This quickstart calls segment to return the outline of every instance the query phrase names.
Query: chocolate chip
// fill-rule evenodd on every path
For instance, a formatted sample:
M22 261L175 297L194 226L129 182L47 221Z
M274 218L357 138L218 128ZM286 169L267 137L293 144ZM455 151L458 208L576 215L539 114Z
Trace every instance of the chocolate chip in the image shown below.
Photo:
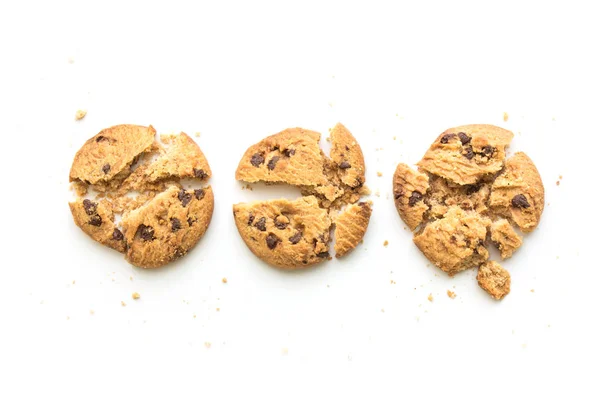
M464 133L465 132L460 132L459 131L458 136L462 144L464 145L470 142L471 141L471 137Z
M269 249L273 250L281 240L275 235L271 233L270 232L266 238L266 242Z
M173 260L179 259L179 258L183 257L186 253L187 252L183 249L184 248L178 247L175 251L173 255Z
M253 214L250 214L248 220L248 225L250 226L254 220L255 218Z
M349 151L350 149L346 144L345 147L346 151Z
M294 235L289 238L289 241L293 244L295 244L299 243L302 237L302 233L301 231L297 231Z
M97 227L101 226L102 222L102 218L97 214L93 215L92 215L89 221L89 224Z
M481 187L479 186L481 185L473 184L471 185L466 185L466 194L469 195L473 194L479 191Z
M348 161L344 161L340 163L339 168L342 169L349 169L351 166L349 162Z
M455 137L456 137L456 134L452 133L448 133L448 134L443 135L439 143L446 144Z
M194 168L193 170L195 178L203 179L207 177L208 176L206 172L202 169L198 169Z
M99 135L96 139L96 142L106 141L109 140L109 139L101 135L100 137Z
M205 193L203 189L195 189L194 192L194 196L195 196L197 200L201 200L204 197Z
M109 172L111 168L109 164L105 164L102 168L102 172L103 170L104 174L108 174L108 172Z
M267 166L269 170L274 170L277 163L280 158L279 156L275 156L269 161Z
M471 246L471 242L470 239L466 238L465 240L465 244L468 248L469 247Z
M92 215L97 214L97 203L93 202L88 199L84 199L83 202L83 206L85 211L87 215Z
M296 152L296 150L294 149L285 149L283 152L283 153L286 157L290 157L294 155Z
M179 219L175 218L172 218L170 219L171 223L171 228L172 232L175 232L181 229L181 223Z
M482 150L483 153L488 156L492 155L496 150L495 148L489 145L487 145L483 147Z
M147 226L143 224L139 225L138 230L140 237L145 241L150 241L154 240L154 230L151 226Z
M279 218L275 219L275 223L274 223L276 227L277 228L281 230L285 229L288 226L289 222L284 222L286 221L282 219L286 217Z
M408 201L409 206L413 207L414 206L420 201L422 200L423 196L420 192L416 191L413 191L409 199L409 203Z
M511 203L513 207L522 208L527 208L531 207L526 197L522 194L517 195L512 198Z
M329 252L325 251L326 252L321 252L317 254L317 257L322 258L328 258L330 256Z
M455 235L451 235L450 240L451 243L456 243L457 241L457 239Z
M265 217L261 217L254 226L259 230L264 232L265 230L266 232L266 219Z
M191 227L195 221L196 220L194 220L190 217L188 217L187 221L189 226Z
M186 207L192 199L192 194L190 193L188 193L183 189L182 188L178 194L178 198L181 202L183 207Z
M263 155L259 153L257 153L252 156L250 161L253 166L255 167L259 167L259 165L264 164L265 159Z
M474 157L475 153L473 151L472 146L468 146L467 148L466 146L465 152L463 155L469 160L470 160Z
M112 239L118 241L120 241L124 239L124 235L123 234L119 229L115 228L112 235Z

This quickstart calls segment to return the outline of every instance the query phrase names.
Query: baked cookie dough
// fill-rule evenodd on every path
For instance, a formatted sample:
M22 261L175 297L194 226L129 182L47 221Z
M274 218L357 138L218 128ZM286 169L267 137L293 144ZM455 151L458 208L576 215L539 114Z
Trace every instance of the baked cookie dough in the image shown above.
M447 130L438 136L417 166L418 171L401 162L397 167L393 179L394 202L401 218L414 233L414 242L428 259L441 269L451 275L466 269L479 267L481 279L478 275L479 285L499 300L509 292L510 278L507 272L495 262L488 261L489 253L486 247L491 244L498 248L503 259L510 257L522 244L522 238L517 231L530 232L536 228L539 223L544 207L544 188L538 171L529 157L520 151L506 160L506 150L513 136L512 132L492 125L466 125Z
M133 265L144 268L157 268L181 257L191 250L207 230L214 209L214 199L211 187L203 185L211 175L211 170L205 157L195 142L185 132L178 135L161 135L160 141L155 139L156 132L152 126L119 125L104 130L86 142L75 156L69 177L79 198L69 204L76 225L92 238L100 243L125 254L125 258ZM192 189L184 189L181 179L191 179L197 187ZM98 193L95 197L90 193Z
M321 134L300 128L291 128L270 136L249 148L240 160L236 173L237 180L253 183L260 182L294 185L301 189L303 197L296 200L273 200L233 205L234 218L241 237L252 252L265 262L283 269L298 269L314 265L331 258L329 251L332 235L336 242L334 248L337 258L347 254L360 243L367 229L372 207L371 202L358 202L368 191L365 186L365 165L362 150L351 133L341 124L337 124L330 132L331 145L330 157L326 156L319 146Z

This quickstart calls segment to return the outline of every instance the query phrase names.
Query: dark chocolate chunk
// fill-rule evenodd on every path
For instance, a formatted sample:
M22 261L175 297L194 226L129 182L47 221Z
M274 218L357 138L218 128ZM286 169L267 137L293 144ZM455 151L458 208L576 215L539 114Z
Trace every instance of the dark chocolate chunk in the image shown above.
M422 200L423 196L420 192L416 191L413 191L409 199L408 205L411 207L415 206L418 202Z
M330 256L329 252L325 251L323 252L321 252L317 254L317 257L322 258L328 258Z
M471 141L471 137L464 133L465 132L460 132L459 131L458 136L460 140L463 145L467 144Z
M531 207L526 197L522 194L517 195L512 198L511 203L513 207L522 208L527 208Z
M179 219L175 218L172 218L170 219L171 223L171 228L172 232L175 232L181 229L181 223Z
M205 193L203 189L195 189L194 192L194 196L195 196L197 200L201 200L204 197Z
M264 232L265 230L266 232L266 219L265 217L261 217L256 223L254 226L259 230Z
M269 170L274 170L276 165L280 158L279 156L275 156L269 161L267 166Z
M350 149L346 144L345 147L346 151L349 151Z
M469 160L470 160L474 157L475 153L473 151L472 146L469 146L465 148L465 152L463 155Z
M251 225L253 222L255 218L253 214L250 214L248 220L248 225Z
M139 225L138 230L140 237L145 241L150 241L154 240L154 230L151 226L147 226L143 224Z
M191 227L195 221L196 220L194 220L190 217L188 217L187 221L189 226Z
M184 249L180 247L178 247L175 251L173 255L173 260L179 259L179 258L183 257L186 253Z
M299 243L302 237L302 233L301 231L297 231L294 235L289 238L289 241L293 244L295 244Z
M294 149L285 149L283 152L284 156L289 157L293 156L295 154L296 150Z
M259 167L259 165L264 164L265 159L263 155L259 153L257 153L252 156L250 161L253 166L255 167Z
M487 145L483 147L482 150L483 153L488 156L492 155L496 150L495 148L489 145Z
M270 232L266 238L266 242L269 249L273 250L281 240L275 235L271 233Z
M448 133L448 134L443 135L441 139L440 138L440 143L445 144L446 144L455 137L456 137L456 134L452 133Z
M481 186L476 184L472 184L470 185L466 185L466 194L469 195L473 194L479 191L481 187Z
M124 235L123 234L119 229L115 228L112 235L112 239L118 241L120 241L124 239Z
M96 142L100 142L109 140L109 139L101 135L96 138Z
M101 226L102 222L102 218L97 214L93 215L92 215L89 221L89 224L97 227Z
M102 168L102 171L105 173L103 174L108 174L111 168L109 164L105 164Z
M178 194L178 198L181 202L183 207L186 207L192 199L192 194L190 193L188 193L183 189L182 188Z
M349 162L348 161L344 161L340 163L339 168L342 169L347 169L351 168L351 166Z
M97 214L97 203L93 202L88 199L84 199L83 202L83 206L85 211L87 215L92 215Z
M275 223L274 223L277 228L281 230L285 229L288 225L288 223L284 221L278 220L280 219L275 219Z
M195 178L203 179L207 177L209 175L202 169L198 169L194 168L193 170Z

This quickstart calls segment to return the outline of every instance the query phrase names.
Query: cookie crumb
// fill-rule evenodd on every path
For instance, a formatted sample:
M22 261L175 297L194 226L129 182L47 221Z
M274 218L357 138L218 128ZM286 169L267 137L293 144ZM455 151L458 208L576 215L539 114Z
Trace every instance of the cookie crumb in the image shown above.
M559 175L559 179L562 180L563 178L563 176L561 175Z
M73 286L76 282L74 279L72 282L72 284Z
M246 184L245 187L246 191L247 190L253 191L253 188L248 184Z
M67 316L66 319L69 320L70 320L70 316Z
M121 304L123 307L127 305L126 304L124 301L121 301Z
M433 302L433 297L431 293L430 293L428 297L426 298L431 302Z
M533 293L536 291L533 289L531 289L530 292Z
M138 292L134 292L133 294L132 292L132 299L136 300L140 298L140 294Z
M396 136L393 136L393 140L396 140Z
M220 312L220 308L218 306L216 309L217 312Z
M201 133L200 135L200 132L195 132L195 137L200 137Z
M89 314L93 316L95 313L95 311L93 310L88 311L91 313Z
M387 247L389 243L388 240L385 240L383 244L384 247Z
M87 112L86 110L77 110L76 114L75 115L75 120L80 120L84 118L86 116Z
M288 350L287 348L283 348L282 351L282 355L288 355Z
M378 170L377 175L378 177L382 177L383 175L383 173L379 171Z
M222 280L223 283L227 283L228 281L226 277L223 277Z
M210 349L211 347L211 343L209 342L205 342L204 344L207 349Z
M509 118L509 116L507 112L504 112L503 114L503 118L504 122L507 122Z
M390 284L395 284L397 283L393 280L390 280Z
M449 298L454 299L456 298L456 293L450 290L447 290L447 294Z
M196 314L193 314L193 318L196 318Z

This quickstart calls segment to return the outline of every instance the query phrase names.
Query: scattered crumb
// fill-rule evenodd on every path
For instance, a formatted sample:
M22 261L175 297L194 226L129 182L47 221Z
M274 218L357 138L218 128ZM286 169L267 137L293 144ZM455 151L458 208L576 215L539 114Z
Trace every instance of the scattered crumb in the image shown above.
M204 344L207 349L211 348L211 343L209 342L205 342Z
M253 188L248 184L246 184L245 187L246 191L247 190L253 191Z
M559 186L560 185L560 181L556 181L556 185Z
M216 309L217 312L220 312L220 308L218 306Z
M140 298L140 294L138 292L134 292L133 294L132 292L132 297L135 301L136 300Z
M426 298L431 302L433 302L433 297L431 293L430 293L428 297Z
M447 290L447 294L449 298L454 299L456 298L456 293L450 290Z
M559 175L559 179L562 180L563 178L563 176L561 175Z
M86 116L87 112L86 110L78 110L75 115L75 120L80 120L84 118Z
M222 277L222 282L225 283L229 282L228 281L226 277L224 277L223 279Z
M533 293L536 291L533 289L532 289L529 291Z
M74 279L72 282L72 285L74 285L76 281Z
M66 319L69 320L70 320L70 316L67 316ZM549 327L549 326L548 325L548 327Z
M193 318L196 318L196 314L193 314Z
M389 243L388 240L385 240L383 243L384 246L387 247Z
M200 135L200 132L195 132L195 137L200 137L201 133Z
M287 348L283 348L282 351L282 355L288 355L288 350Z
M396 136L393 136L393 140L396 140Z
M94 310L90 310L90 315L92 315L92 317L95 313L95 311Z
M382 308L381 311L383 313L386 311Z
M503 119L505 122L508 121L509 117L508 113L504 112L503 117Z
M126 305L127 304L123 301L121 301L121 304L124 308Z
M382 177L383 175L383 173L379 171L378 170L377 175L378 177Z
M397 283L393 280L390 280L390 284L395 284Z

